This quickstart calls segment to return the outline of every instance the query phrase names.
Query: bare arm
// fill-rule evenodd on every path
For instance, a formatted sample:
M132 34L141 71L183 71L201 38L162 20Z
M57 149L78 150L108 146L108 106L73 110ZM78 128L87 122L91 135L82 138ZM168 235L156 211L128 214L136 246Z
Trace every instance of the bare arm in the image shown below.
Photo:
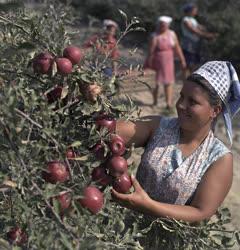
M127 146L129 146L133 143L134 143L136 147L142 147L145 145L156 129L159 126L160 118L159 116L148 116L140 119L135 122L122 120L117 121L116 133L123 138L126 143Z
M203 26L200 26L194 27L191 23L186 20L185 19L184 24L191 32L192 32L200 36L201 37L210 39L215 37L215 34L214 34L210 32L205 31L202 27Z
M181 64L183 69L186 68L186 63L185 58L184 56L180 45L179 42L177 35L176 35L174 31L173 35L174 34L175 50L175 52L180 60Z
M156 44L156 39L155 35L153 35L150 40L149 42L148 51L148 64L151 68L152 64L153 54L155 50Z
M212 216L216 211L223 201L230 189L232 183L233 169L233 162L232 155L229 153L222 157L213 164L205 174L197 190L192 202L189 206L185 205L175 205L158 202L151 199L134 178L133 181L135 192L127 195L125 194L120 194L113 190L113 194L122 205L127 207L153 216L160 217L166 217L173 218L179 220L183 220L189 222L195 222L203 220Z

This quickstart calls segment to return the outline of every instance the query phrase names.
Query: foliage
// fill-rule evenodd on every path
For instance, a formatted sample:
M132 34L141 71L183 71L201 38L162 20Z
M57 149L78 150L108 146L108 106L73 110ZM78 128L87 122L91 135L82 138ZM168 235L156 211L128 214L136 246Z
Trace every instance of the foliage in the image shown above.
M208 29L219 33L219 36L216 41L208 42L210 41L204 41L203 46L203 55L205 60L214 59L228 60L233 62L235 67L239 68L239 52L240 48L238 43L240 35L239 25L239 14L240 6L238 1L217 1L199 0L193 1L171 0L173 1L155 0L144 1L134 0L129 1L123 0L110 0L106 1L96 0L86 1L72 0L74 6L78 6L79 9L90 15L100 18L100 19L111 18L121 23L122 21L116 14L116 9L119 8L126 12L129 17L138 16L143 24L144 27L148 34L154 31L157 17L161 15L169 15L173 17L174 21L172 27L178 34L181 40L181 35L180 25L183 15L182 8L184 3L191 2L195 2L199 7L199 14L197 18L199 22L205 25ZM144 32L133 33L133 37L137 35L138 45L146 47L147 43L147 36Z
M47 6L43 13L33 13L25 9L0 15L1 26L0 31L0 108L0 200L1 204L0 213L0 249L7 249L142 249L150 240L157 230L158 240L157 246L173 244L174 248L183 243L191 249L199 249L203 246L202 239L211 247L210 233L214 230L225 233L223 226L228 221L219 216L216 223L201 227L193 227L183 222L164 220L159 220L146 224L145 218L138 214L133 214L126 209L121 208L111 201L109 187L104 188L91 181L91 172L94 167L99 166L102 162L96 159L91 150L92 146L101 140L107 146L110 135L106 129L98 130L95 124L95 117L102 113L106 113L117 119L123 117L127 119L132 118L132 112L136 109L130 100L125 104L120 103L117 93L117 83L122 78L106 76L103 72L104 67L110 63L109 55L101 56L94 50L83 59L79 65L75 65L71 74L65 75L58 74L55 62L52 71L45 75L34 73L32 69L33 59L39 53L45 51L51 52L54 57L61 56L64 48L71 43L71 38L74 32L69 33L65 27L73 21L72 8L58 3ZM93 215L79 204L79 200L82 196L84 187L90 184L100 187L105 197L105 206L99 214ZM70 179L63 183L52 184L44 181L42 177L42 172L46 167L47 163L53 160L58 160L66 163L70 174ZM27 244L16 248L16 244L10 245L6 234L14 225L23 229L28 236ZM70 193L72 199L70 207L61 215L60 203L50 200L63 191ZM94 100L87 99L82 88L94 83L101 87L102 93ZM47 102L47 93L57 86L61 86L63 90L60 98L52 103ZM138 19L134 18L128 21L125 12L120 12L124 19L126 26L120 38L132 30L138 23ZM70 160L66 156L66 152L71 147L76 154L76 158ZM223 234L221 243L226 249L229 242ZM105 155L110 149L105 146ZM129 224L130 217L135 219ZM194 241L197 234L199 241ZM127 152L126 157L132 152Z

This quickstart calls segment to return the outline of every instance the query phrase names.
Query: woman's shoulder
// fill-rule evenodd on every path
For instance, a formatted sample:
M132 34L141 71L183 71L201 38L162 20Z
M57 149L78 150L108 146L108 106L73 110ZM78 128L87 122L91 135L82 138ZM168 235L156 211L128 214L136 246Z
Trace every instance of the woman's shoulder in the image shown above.
M214 141L212 147L215 149L219 149L224 150L230 152L230 150L225 144L225 143L218 138L216 137L214 137Z
M209 159L212 163L213 162L220 158L229 153L231 153L231 151L221 140L216 137L215 136L212 144L210 148Z

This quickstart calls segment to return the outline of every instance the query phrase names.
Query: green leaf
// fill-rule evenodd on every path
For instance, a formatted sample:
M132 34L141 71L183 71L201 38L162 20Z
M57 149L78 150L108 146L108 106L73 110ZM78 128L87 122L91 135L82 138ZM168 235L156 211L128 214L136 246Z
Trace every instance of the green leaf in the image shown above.
M127 21L128 17L127 19L127 14L123 11L120 9L118 9L119 13L123 16L126 21Z
M61 236L61 240L63 244L67 249L72 250L74 249L72 245L66 235L61 232L60 234Z
M73 147L78 147L82 145L82 142L80 141L76 141L74 142L69 146L71 147L75 148Z

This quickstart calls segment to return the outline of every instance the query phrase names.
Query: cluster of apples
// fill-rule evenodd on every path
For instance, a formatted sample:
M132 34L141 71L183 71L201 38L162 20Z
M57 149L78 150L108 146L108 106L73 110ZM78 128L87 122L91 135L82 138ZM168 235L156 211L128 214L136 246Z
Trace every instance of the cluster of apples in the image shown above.
M83 56L82 52L81 51L78 47L74 46L67 46L63 51L63 56L61 57L54 57L51 53L47 52L43 52L39 54L33 59L32 64L34 72L40 74L47 74L51 73L54 62L55 62L57 67L57 71L59 74L66 75L72 73L73 67L73 65L78 64L81 60Z
M79 64L83 57L83 54L79 47L73 46L67 46L63 51L63 56L61 57L56 57L52 54L48 52L42 52L33 58L32 63L34 73L41 74L51 74L53 67L55 63L57 68L57 73L58 73L62 75L67 75L71 73L72 73L74 65L75 65ZM48 101L50 104L57 100L61 98L62 92L62 86L57 86L49 92L46 94Z
M111 185L117 191L121 193L128 193L132 185L131 178L127 172L128 168L128 164L126 159L123 156L126 150L125 143L121 137L113 133L116 127L116 120L106 115L100 115L95 122L98 129L106 128L110 134L110 140L108 144L110 153L106 156L104 154L104 146L100 143L98 143L91 149L96 158L102 160L103 163L93 169L91 176L92 181L98 185L91 184L83 189L83 197L77 200L81 206L90 210L93 214L97 214L102 208L104 204L104 197L102 189L109 185ZM49 183L55 184L58 182L65 183L69 178L69 171L67 166L64 162L56 161L52 161L47 164L46 169L42 171L42 176L45 181ZM51 198L59 202L60 214L62 217L71 204L71 194L68 192L63 192L58 195ZM70 148L66 153L66 157L69 159L73 159L76 157L76 153Z
M46 170L42 171L42 176L45 181L49 183L55 184L58 182L64 182L68 180L69 178L69 172L67 166L64 162L56 161L50 161L52 162L48 162ZM20 227L19 226L15 226L10 229L7 234L7 237L10 242L20 246L25 244L27 241L27 235L24 230ZM54 198L59 204L60 212L60 216L62 217L67 209L70 207L71 203L71 194L68 192L63 191L65 192L62 192L58 195L51 198L50 202L52 205ZM66 153L66 157L70 160L76 158L76 153L72 150L74 149L69 148Z
M91 175L93 181L99 185L104 188L109 185L111 185L117 191L121 193L128 193L132 185L131 178L127 172L128 168L128 164L126 159L123 156L126 150L125 143L123 139L119 136L114 133L116 126L116 120L109 116L105 114L99 116L96 120L96 124L97 128L106 128L110 134L110 140L108 144L109 149L110 153L106 157L104 154L104 145L100 142L95 145L92 149L96 159L103 161L103 163L99 166L94 168ZM88 208L91 212L95 214L100 211L104 204L104 199L103 194L100 189L94 186L89 186L84 189L84 197L81 201L82 206Z

